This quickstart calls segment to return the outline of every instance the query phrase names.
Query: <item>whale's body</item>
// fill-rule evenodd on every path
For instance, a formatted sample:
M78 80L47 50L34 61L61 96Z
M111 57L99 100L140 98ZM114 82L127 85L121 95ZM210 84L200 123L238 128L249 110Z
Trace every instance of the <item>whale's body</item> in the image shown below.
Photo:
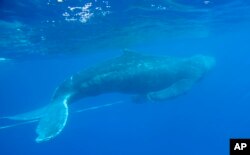
M148 93L159 91L169 87L173 84L179 81L184 79L192 81L196 81L202 77L210 68L214 61L211 57L206 57L201 55L188 58L162 57L156 57L141 55L137 53L131 52L125 52L122 56L108 61L78 73L70 77L63 82L57 89L53 98L53 100L56 100L62 96L67 96L68 94L72 94L68 99L68 101L80 99L86 97L100 95L98 94L117 92L129 94L144 95L148 95Z
M195 83L204 76L207 71L214 65L214 59L210 57L199 55L187 58L165 57L158 57L142 55L132 52L126 52L121 56L110 60L78 73L65 80L56 90L50 104L44 108L31 112L14 116L8 118L19 120L30 120L37 119L39 123L36 131L38 135L36 141L39 142L45 141L55 137L61 132L67 122L68 112L68 104L83 98L108 93L116 92L135 95L142 96L151 101L159 101L164 100L181 95L190 89L193 85Z

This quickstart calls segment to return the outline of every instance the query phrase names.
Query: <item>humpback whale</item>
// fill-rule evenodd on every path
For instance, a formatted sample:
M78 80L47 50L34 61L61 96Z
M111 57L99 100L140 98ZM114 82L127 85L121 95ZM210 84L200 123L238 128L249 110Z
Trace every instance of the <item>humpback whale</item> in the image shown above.
M145 55L130 51L126 51L120 56L109 60L77 73L71 76L61 83L55 91L50 103L45 107L26 113L4 118L15 120L29 121L33 122L33 120L38 121L38 125L36 129L37 137L35 142L42 142L50 140L60 134L66 124L69 112L68 111L68 106L75 101L88 97L95 96L102 94L115 92L141 96L150 101L155 102L164 101L178 96L185 93L213 67L215 63L215 59L212 57L201 55L197 55L189 57L169 57Z

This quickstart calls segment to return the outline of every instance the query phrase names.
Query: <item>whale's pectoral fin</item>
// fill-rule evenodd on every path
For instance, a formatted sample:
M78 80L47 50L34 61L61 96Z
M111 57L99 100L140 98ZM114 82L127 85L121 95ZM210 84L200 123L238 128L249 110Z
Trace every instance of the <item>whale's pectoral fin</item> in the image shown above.
M38 125L36 131L38 135L37 139L36 137L36 142L41 142L49 140L53 138L59 134L63 129L66 124L68 116L68 107L66 103L53 103L49 105L46 110L46 114L43 115L43 117L41 117Z
M183 79L173 84L169 87L165 89L156 92L152 92L148 93L147 98L152 101L163 101L172 98L176 97L186 92L191 88L194 83L194 80L190 79Z

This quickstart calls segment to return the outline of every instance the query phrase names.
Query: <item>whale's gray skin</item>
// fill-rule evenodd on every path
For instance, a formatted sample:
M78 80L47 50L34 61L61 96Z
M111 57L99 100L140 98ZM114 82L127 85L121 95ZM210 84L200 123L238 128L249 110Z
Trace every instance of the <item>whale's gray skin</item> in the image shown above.
M127 51L122 56L103 63L84 71L78 73L65 80L58 88L52 100L56 100L62 96L73 94L68 98L68 102L90 96L94 96L105 93L117 92L129 94L146 95L152 100L165 100L164 96L159 96L159 92L161 94L172 86L184 87L183 85L191 85L202 77L214 64L214 59L210 57L199 55L189 58L160 57L156 57L141 55L137 53ZM174 96L169 96L165 98L169 98Z
M95 96L106 93L118 92L121 93L143 96L150 101L161 101L178 96L186 92L214 66L215 62L214 58L201 55L185 58L147 56L132 52L127 51L121 56L110 60L78 73L65 80L56 90L52 98L51 102L47 107L31 112L14 116L8 118L18 120L28 120L37 119L39 123L36 131L38 135L36 141L39 142L47 141L56 136L61 132L67 122L68 112L68 104L86 97Z

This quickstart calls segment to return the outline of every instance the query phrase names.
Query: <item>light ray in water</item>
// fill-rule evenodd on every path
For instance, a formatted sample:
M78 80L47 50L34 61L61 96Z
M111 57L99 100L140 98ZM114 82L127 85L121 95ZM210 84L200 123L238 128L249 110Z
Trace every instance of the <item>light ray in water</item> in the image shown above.
M110 103L102 105L90 107L79 110L76 111L77 113L86 111L91 110L95 110L100 108L112 106L118 104L124 103L124 101L120 100L122 101L113 102L115 103Z
M10 128L22 125L33 123L39 121L37 120L30 120L32 121L27 121L19 123L9 125L3 126L0 127L0 131L2 129Z

